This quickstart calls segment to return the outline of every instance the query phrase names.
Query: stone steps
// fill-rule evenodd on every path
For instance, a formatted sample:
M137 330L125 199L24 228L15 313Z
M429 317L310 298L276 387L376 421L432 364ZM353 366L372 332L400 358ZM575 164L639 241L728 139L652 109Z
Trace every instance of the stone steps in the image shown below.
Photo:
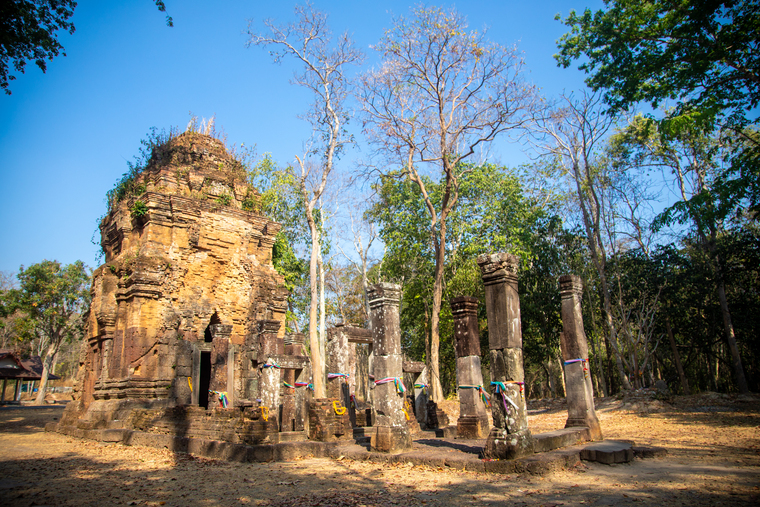
M353 437L356 443L360 445L370 445L371 436L373 429L372 427L354 427L353 430Z
M279 433L279 442L301 442L307 440L307 436L305 431L284 431Z

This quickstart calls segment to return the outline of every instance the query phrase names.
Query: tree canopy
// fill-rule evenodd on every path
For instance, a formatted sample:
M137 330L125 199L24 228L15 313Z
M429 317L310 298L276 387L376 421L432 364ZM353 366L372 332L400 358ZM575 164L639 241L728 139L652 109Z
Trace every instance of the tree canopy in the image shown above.
M82 316L88 309L90 298L90 272L81 261L63 266L57 261L45 260L26 268L22 266L18 274L19 287L9 290L4 296L7 302L3 305L12 310L19 310L22 314L21 337L28 340L38 339L47 349L43 362L43 372L38 397L35 403L40 404L44 401L47 379L55 362L56 355L63 342L74 338L81 334L83 323Z
M594 12L587 8L580 16L573 10L563 22L572 29L558 41L560 52L555 56L561 66L568 67L574 59L587 58L579 68L590 74L586 82L595 90L604 89L609 104L615 110L622 110L642 100L656 107L669 99L678 100L677 114L694 109L706 110L723 117L725 122L743 127L760 101L760 42L757 35L760 30L760 3L756 0L695 1L687 0L659 0L643 2L635 0L605 0L609 9Z
M60 54L67 55L57 36L57 30L63 30L71 34L75 33L75 26L70 20L78 3L72 0L4 0L0 5L0 85L7 95L11 94L9 82L16 79L9 69L10 64L16 72L24 73L27 62L32 60L44 73L47 69L47 63ZM153 0L159 12L166 12L165 2L161 0ZM173 21L171 16L166 15L166 26L173 27Z

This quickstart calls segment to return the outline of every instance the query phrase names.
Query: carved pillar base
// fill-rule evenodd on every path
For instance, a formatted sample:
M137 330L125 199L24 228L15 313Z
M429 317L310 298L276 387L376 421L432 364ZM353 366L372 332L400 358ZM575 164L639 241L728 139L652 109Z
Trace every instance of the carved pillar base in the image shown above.
M411 435L407 427L403 427L376 426L374 431L372 432L370 444L373 451L389 453L395 453L405 451L412 447L412 442Z
M347 408L342 414L336 414L335 407L332 403L339 401L333 398L314 399L309 408L309 439L317 441L328 442L340 439L346 439L352 437L353 433ZM341 405L338 410L341 411Z
M487 416L483 415L482 417L474 416L460 416L457 421L457 437L465 439L481 439L486 437L489 433L489 425Z
M509 433L504 429L493 427L489 434L484 447L484 456L489 459L514 459L534 453L534 440L528 428L514 433Z

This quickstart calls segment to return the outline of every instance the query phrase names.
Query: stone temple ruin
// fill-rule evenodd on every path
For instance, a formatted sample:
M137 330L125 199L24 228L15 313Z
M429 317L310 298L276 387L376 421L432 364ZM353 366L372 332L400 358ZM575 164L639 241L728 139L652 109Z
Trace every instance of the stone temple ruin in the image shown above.
M357 458L398 454L409 460L437 460L424 453L430 438L457 438L483 451L463 457L462 468L486 471L515 471L498 463L602 437L588 373L588 355L580 311L580 280L571 276L560 279L563 324L562 349L567 372L568 418L565 430L532 436L527 423L516 258L507 254L482 255L478 259L485 288L489 335L491 389L483 385L476 298L463 297L452 300L461 416L450 426L446 414L427 398L425 364L403 360L399 319L400 286L380 282L369 290L370 330L341 325L327 331L327 399L314 399L311 389L312 371L302 334L285 334L284 323L288 293L272 263L272 249L280 226L256 211L258 192L246 183L243 169L216 138L186 132L159 148L142 174L140 193L115 204L99 225L106 262L93 273L92 303L74 401L68 405L59 424L49 429L84 438L157 446L209 456L246 461L285 459L309 455L355 454ZM421 435L422 430L435 430L435 436ZM453 457L442 458L450 467Z

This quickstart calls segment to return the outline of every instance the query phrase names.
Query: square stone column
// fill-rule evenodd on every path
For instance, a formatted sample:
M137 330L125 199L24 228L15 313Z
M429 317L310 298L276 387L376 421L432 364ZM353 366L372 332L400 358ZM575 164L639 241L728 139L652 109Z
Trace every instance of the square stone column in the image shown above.
M293 375L294 383L291 384L296 387L295 394L295 431L299 431L308 430L308 407L312 397L313 387L311 383L312 376L309 362L302 370L285 370L292 371ZM302 333L293 333L286 336L284 340L285 344L285 353L290 355L307 357L304 350L304 344L307 337Z
M490 362L492 385L491 407L494 426L491 430L484 448L485 457L492 459L511 459L533 453L534 442L527 423L527 409L524 394L524 375L519 298L517 283L518 260L515 256L505 253L479 255L477 259L484 283L489 336Z
M259 342L260 392L261 406L269 408L269 419L279 416L281 397L282 368L270 357L284 354L284 340L278 337L280 322L275 320L264 320L259 323Z
M403 371L400 338L400 319L399 314L400 286L395 284L381 283L371 286L368 293L374 354L373 371L375 385L373 390L374 430L371 439L372 450L383 452L398 452L411 448L411 439L403 409L405 393L399 392L402 385Z
M348 335L345 331L344 326L341 325L327 330L326 358L327 370L327 397L338 400L343 407L350 407L350 396L349 381L351 369L350 361L351 357L349 346Z
M457 421L457 434L459 438L477 439L484 438L488 435L489 426L484 397L485 389L483 384L480 355L480 345L478 319L477 313L478 303L478 298L462 296L451 300L451 308L454 320L455 345L460 406L460 415Z
M280 431L299 431L298 428L303 429L303 420L299 424L296 420L297 415L296 402L297 398L296 377L297 369L288 368L283 370L282 379L281 408ZM284 354L287 356L300 356L301 352L302 342L291 334L286 334L284 338Z
M593 440L599 440L603 439L600 424L595 412L593 388L590 376L588 354L587 338L584 331L581 306L583 287L580 277L573 275L562 275L559 280L561 299L561 314L563 326L563 331L561 335L561 349L563 357L566 381L566 394L568 409L568 416L566 427L582 426L588 427Z

